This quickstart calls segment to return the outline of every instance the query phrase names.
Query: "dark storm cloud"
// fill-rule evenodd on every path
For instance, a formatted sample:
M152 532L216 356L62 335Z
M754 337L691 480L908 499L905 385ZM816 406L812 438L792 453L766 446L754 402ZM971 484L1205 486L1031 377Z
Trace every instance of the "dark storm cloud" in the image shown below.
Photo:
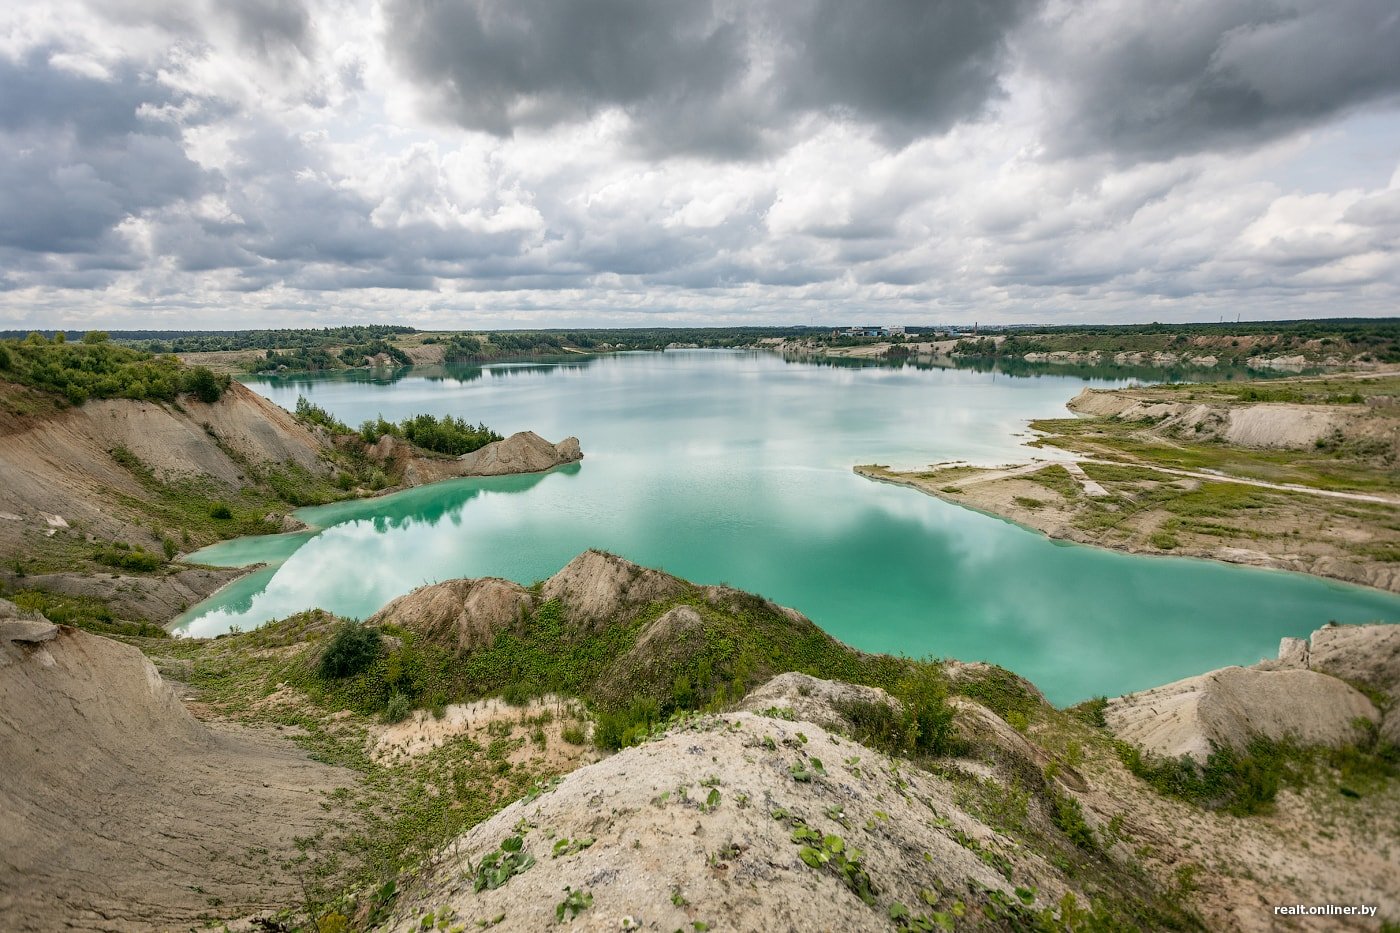
M1256 145L1372 102L1400 99L1400 6L1393 0L1212 0L1158 5L1079 4L1068 17L1028 33L1027 49L1034 66L1055 92L1048 135L1067 154L1109 150L1130 158L1168 158L1185 153Z
M312 44L312 21L306 4L297 0L196 0L184 3L171 3L166 0L90 0L90 10L107 21L127 25L153 25L186 39L209 41L211 32L232 27L233 36L241 47L265 60L275 59L291 53L308 54Z
M806 16L780 20L789 28L783 78L788 106L818 111L837 111L874 124L901 140L946 127L966 117L978 114L991 96L998 94L1006 34L1032 5L1026 0L982 0L976 3L917 0L883 0L877 3L854 3L849 0L818 0Z
M998 75L1007 34L1031 5L1031 0L991 0L976 4L939 0L877 0L856 5L838 0L769 1L726 8L700 0L388 0L388 54L404 74L424 89L436 113L465 127L505 136L519 127L548 126L582 120L604 108L619 107L632 117L634 142L646 151L742 156L779 144L787 127L803 114L820 113L872 124L893 139L904 141L975 115L999 92Z
M0 245L23 251L61 253L90 252L113 247L111 232L126 219L195 195L205 180L202 171L186 155L176 129L146 115L143 109L176 103L170 93L134 71L121 69L109 80L77 75L52 66L47 50L35 50L17 62L0 56L0 139Z

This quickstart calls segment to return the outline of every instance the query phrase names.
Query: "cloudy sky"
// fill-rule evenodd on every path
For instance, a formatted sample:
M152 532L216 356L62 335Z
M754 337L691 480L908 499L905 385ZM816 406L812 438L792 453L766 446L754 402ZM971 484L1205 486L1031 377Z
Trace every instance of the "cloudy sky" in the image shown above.
M842 322L1214 320L1400 314L1400 4L1390 0L440 0L40 0L0 10L0 328L313 326L364 321L471 327Z

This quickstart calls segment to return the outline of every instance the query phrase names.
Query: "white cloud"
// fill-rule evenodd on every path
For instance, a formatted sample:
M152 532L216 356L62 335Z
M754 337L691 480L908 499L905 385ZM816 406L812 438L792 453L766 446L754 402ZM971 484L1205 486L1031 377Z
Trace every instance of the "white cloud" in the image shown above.
M0 326L218 327L375 320L438 325L520 326L649 323L822 322L872 316L893 320L1090 320L1393 314L1400 294L1400 114L1383 4L1264 1L1174 4L1164 15L1173 29L1148 31L1145 0L999 4L983 22L957 21L966 74L912 64L948 39L894 0L872 3L861 17L812 18L826 0L798 4L659 4L648 14L647 35L673 35L675 62L644 54L607 72L585 53L633 54L626 26L567 35L524 10L511 36L476 35L480 49L569 40L580 55L535 75L463 61L430 27L477 28L401 2L201 3L181 8L140 0L92 7L56 0L0 11L0 60L9 93L0 104ZM1259 97L1228 107L1202 90L1225 78ZM851 50L828 75L812 70L842 48ZM407 57L427 41L434 59L415 65ZM695 58L697 47L724 51L711 61ZM471 103L483 86L497 97Z

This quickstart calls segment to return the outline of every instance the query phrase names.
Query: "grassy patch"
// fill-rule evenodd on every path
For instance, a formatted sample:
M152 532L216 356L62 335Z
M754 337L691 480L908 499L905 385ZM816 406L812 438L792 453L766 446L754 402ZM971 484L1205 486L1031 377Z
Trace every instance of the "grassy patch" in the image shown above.
M131 621L119 619L103 601L94 597L61 595L35 589L19 589L4 596L23 610L40 613L54 623L68 625L101 635L136 636L146 638L168 638L166 631L159 626L144 620Z

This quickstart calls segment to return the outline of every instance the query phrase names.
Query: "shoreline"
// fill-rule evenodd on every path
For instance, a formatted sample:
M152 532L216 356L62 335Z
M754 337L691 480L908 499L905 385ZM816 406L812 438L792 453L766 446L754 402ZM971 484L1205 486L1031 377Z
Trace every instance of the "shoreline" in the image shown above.
M396 495L452 482L489 480L497 476L452 476L418 484L403 484L374 491L368 495L339 500L321 505L305 506L288 514L302 524L301 528L292 531L263 535L240 536L215 542L199 550L205 550L248 538L263 538L310 533L312 536L333 526L312 524L297 514L310 509L383 499ZM235 570L242 571L202 597L188 608L170 619L158 624L163 630L175 637L202 637L176 635L173 629L180 619L195 608L256 572L286 562L284 558L278 561L262 561L245 565L220 565L181 561L188 567L196 569ZM503 476L543 476L579 463L575 460L556 464L545 469L498 475Z
M1097 548L1136 556L1199 559L1232 566L1306 575L1338 584L1400 596L1400 579L1388 586L1344 572L1349 568L1344 564L1327 573L1335 565L1325 563L1322 570L1316 566L1324 561L1307 562L1299 558L1292 559L1258 550L1222 546L1212 549L1190 547L1166 549L1135 543L1100 541L1075 530L1068 522L1034 521L1035 512L1025 509L1016 514L936 486L919 478L915 471L894 471L877 464L861 464L852 467L852 472L868 480L909 488L959 507L1007 522L1056 542ZM1059 465L1052 461L1043 466Z

